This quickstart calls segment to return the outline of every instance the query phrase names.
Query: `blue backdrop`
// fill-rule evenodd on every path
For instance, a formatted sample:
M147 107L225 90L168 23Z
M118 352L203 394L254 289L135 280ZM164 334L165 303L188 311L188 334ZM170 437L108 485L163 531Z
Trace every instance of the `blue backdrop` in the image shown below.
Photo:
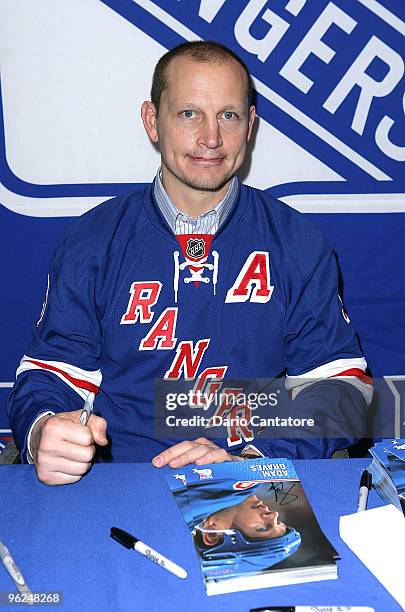
M152 67L164 51L185 40L200 38L219 40L236 51L248 65L255 80L259 122L252 155L242 175L246 182L267 190L308 215L319 225L335 250L341 271L343 301L359 337L373 377L400 376L405 373L405 212L404 65L403 58L404 10L400 3L386 0L243 0L91 0L87 2L38 0L27 3L17 1L0 6L0 260L2 265L0 303L0 436L6 440L9 428L4 406L20 359L28 343L32 324L38 319L45 293L48 264L62 231L72 218L111 196L139 187L153 178L159 159L143 132L139 117L139 103L148 96Z

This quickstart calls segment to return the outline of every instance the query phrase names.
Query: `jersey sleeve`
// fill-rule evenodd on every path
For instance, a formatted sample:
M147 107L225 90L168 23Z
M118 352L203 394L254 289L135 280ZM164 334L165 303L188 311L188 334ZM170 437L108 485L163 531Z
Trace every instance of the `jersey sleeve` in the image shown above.
M102 378L99 364L101 341L101 318L96 301L96 286L99 267L98 260L84 232L77 229L81 225L75 224L65 235L54 256L50 269L45 300L39 320L33 327L32 340L17 370L15 383L8 405L8 412L15 441L24 461L27 448L27 435L32 424L39 414L51 411L55 413L76 410L81 408L89 392L98 393Z
M286 291L288 295L285 322L285 343L287 376L285 385L294 399L301 390L314 382L328 378L341 378L359 389L369 404L372 396L372 382L366 373L367 366L348 316L344 310L338 291L338 271L334 254L319 231L311 227L305 237L301 236L297 247L302 251L298 259L296 252L290 251L292 261Z
M300 216L295 217L289 227L285 247L290 259L285 271L286 316L285 321L286 386L292 400L291 409L293 414L302 418L314 417L318 424L319 437L304 433L302 438L280 439L256 439L255 444L262 452L271 456L285 456L300 458L328 458L336 450L352 445L362 436L367 412L373 393L372 380L366 373L367 366L348 316L344 310L338 291L338 271L334 254L320 232Z
M271 457L287 457L293 459L307 459L330 458L336 450L345 449L355 444L364 436L367 405L363 395L358 388L342 379L325 379L303 388L291 403L290 417L304 419L312 419L315 425L311 428L303 426L299 428L294 426L292 438L276 437L276 431L272 431L272 437L266 436L266 430L254 439L254 445L265 455ZM284 428L281 435L285 435L286 429Z

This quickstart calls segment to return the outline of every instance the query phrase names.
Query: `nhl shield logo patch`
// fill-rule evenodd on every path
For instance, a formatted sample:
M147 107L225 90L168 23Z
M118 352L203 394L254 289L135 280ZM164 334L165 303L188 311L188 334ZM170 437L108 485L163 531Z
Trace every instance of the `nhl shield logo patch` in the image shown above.
M186 255L187 257L195 259L199 259L205 256L206 252L206 248L205 241L199 238L191 238L187 240Z

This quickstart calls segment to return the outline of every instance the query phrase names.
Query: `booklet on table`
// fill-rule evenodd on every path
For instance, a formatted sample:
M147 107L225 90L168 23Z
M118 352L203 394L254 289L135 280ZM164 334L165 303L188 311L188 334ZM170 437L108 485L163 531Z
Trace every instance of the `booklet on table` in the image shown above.
M291 461L286 459L257 458L240 462L229 462L195 467L187 466L166 477L175 500L186 522L199 559L208 595L312 581L337 578L336 560L340 557L322 532Z

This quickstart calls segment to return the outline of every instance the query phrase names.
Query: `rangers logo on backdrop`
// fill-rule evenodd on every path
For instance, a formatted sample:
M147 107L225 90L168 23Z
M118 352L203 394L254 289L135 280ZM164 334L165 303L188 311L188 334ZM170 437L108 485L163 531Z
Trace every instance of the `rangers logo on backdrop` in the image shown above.
M327 1L293 0L278 2L259 0L240 2L233 0L202 0L198 2L157 0L152 3L138 0L137 4L155 16L159 15L157 7L168 12L179 21L171 24L181 34L180 23L203 38L219 39L232 48L245 60L251 70L260 99L258 105L260 115L270 122L287 128L292 137L300 139L297 123L308 131L303 139L317 156L320 152L319 140L336 151L335 168L346 175L362 173L377 180L400 178L400 162L405 161L404 120L404 63L400 53L405 24L381 2L370 0L341 0ZM276 109L283 110L279 117L271 115Z
M233 49L246 62L254 78L261 124L252 154L253 159L245 178L248 183L271 192L301 210L316 212L366 212L405 211L404 176L400 165L405 160L404 119L404 63L400 52L405 26L400 17L400 6L386 0L109 0L73 5L66 0L57 6L50 0L34 0L24 9L36 18L20 20L17 6L0 7L3 44L10 51L1 57L1 114L6 132L0 131L0 201L13 211L34 216L76 216L114 194L123 193L151 180L158 164L158 154L148 142L140 121L136 121L133 110L148 96L153 66L163 52L181 42L198 38L218 40ZM127 61L143 48L145 62ZM92 30L92 53L88 54L88 39L83 33ZM49 44L55 46L54 62L49 63ZM65 55L73 36L76 52ZM105 51L105 39L120 42ZM292 154L297 163L285 164L286 154ZM32 132L20 148L21 135ZM61 16L50 24L49 13ZM91 84L84 75L92 73ZM77 19L84 25L78 32ZM81 95L72 100L75 90ZM37 36L39 25L43 36Z

